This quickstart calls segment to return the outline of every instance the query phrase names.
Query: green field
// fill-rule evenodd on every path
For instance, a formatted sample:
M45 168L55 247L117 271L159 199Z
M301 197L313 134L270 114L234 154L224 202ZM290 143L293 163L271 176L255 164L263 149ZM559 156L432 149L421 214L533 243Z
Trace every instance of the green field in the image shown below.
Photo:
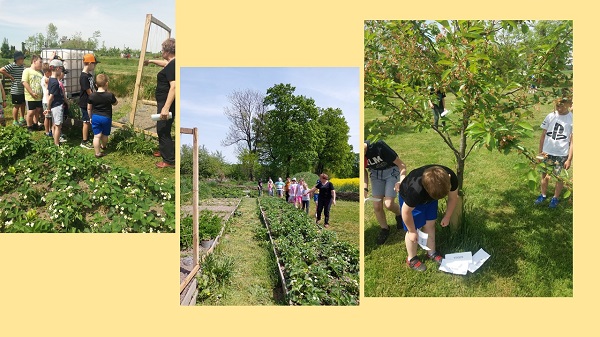
M405 263L407 255L404 240L404 234L392 226L391 234L386 243L380 246L375 243L379 228L370 203L365 208L364 295L368 297L423 296L466 296L470 297L523 296L573 296L573 206L570 200L562 200L557 209L549 209L547 201L543 206L535 207L533 203L540 191L527 188L526 171L515 169L515 165L526 160L516 153L505 155L495 150L491 152L483 148L472 152L466 163L464 180L465 204L464 223L457 232L438 226L445 207L445 201L440 202L440 213L437 226L437 250L443 254L467 251L474 253L481 247L492 256L476 273L463 276L448 274L438 270L434 262L426 261L427 271L420 273L409 269ZM437 134L430 130L417 132L408 126L384 139L407 165L408 171L426 164L436 163L456 168L454 156ZM524 146L537 151L541 130L539 126L547 113L553 110L551 105L539 106L534 118L527 121L535 128L534 137L523 141ZM365 122L381 117L377 111L365 108ZM392 213L386 212L389 224L396 224ZM453 97L447 97L446 103L451 111ZM424 261L425 253L421 248L417 255ZM550 181L549 194L554 192L554 181ZM447 118L458 118L451 114Z

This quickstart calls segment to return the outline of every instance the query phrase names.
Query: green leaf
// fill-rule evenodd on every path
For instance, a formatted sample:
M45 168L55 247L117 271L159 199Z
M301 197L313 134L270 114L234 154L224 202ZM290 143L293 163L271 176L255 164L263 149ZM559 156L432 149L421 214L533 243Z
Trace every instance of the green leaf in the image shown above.
M451 69L448 69L443 72L441 77L442 81L445 80L450 73L451 71Z
M533 131L533 127L527 122L525 121L521 121L517 123L517 125L526 130Z

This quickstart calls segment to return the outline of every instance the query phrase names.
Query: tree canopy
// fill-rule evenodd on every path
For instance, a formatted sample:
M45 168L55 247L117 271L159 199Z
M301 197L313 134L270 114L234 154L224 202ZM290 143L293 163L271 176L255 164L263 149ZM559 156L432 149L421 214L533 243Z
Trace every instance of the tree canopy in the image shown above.
M400 126L414 125L417 130L432 128L447 145L456 159L460 187L462 187L466 159L474 148L482 146L507 152L513 149L524 150L519 144L519 138L532 135L533 127L525 120L531 116L533 105L561 96L572 89L572 73L567 71L572 58L572 21L539 22L529 21L366 21L365 26L365 106L377 109L388 118L377 119L365 125L366 134L371 138L380 138L397 130ZM453 115L460 117L439 128L433 125L430 111L427 102L437 90L453 94L454 98ZM533 79L542 88L532 95L528 91Z

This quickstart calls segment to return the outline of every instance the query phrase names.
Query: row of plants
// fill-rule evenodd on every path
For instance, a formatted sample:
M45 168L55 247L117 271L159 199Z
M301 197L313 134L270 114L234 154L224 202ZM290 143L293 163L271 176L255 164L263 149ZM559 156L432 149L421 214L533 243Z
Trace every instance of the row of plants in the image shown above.
M287 285L287 294L289 302L295 305L359 305L359 254L358 250L346 242L338 240L336 235L333 231L320 230L304 212L299 211L289 204L279 198L260 198L258 208L263 210L273 238L276 251L281 260Z
M87 153L83 153L75 148L67 146L56 147L48 136L33 142L25 128L11 127L0 128L0 228L1 232L175 232L175 198L174 185L166 179L157 181L155 177L142 170L134 170L106 164Z
M198 228L199 240L210 240L215 239L220 232L222 227L222 218L214 212L209 210L201 210L198 214ZM180 222L180 250L185 250L193 247L193 217L188 215L182 218Z

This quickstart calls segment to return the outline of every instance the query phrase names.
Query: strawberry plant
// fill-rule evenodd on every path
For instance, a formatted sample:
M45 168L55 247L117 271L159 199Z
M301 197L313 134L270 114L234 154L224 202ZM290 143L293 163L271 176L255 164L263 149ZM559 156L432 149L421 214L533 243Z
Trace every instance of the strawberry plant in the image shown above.
M299 211L289 204L278 198L262 198L260 202L260 207L264 213L274 240L275 248L282 262L287 285L288 300L295 305L357 305L359 300L359 251L348 243L338 240L336 234L330 231L320 230L306 214Z
M132 171L121 167L108 165L97 159L67 146L55 147L49 138L39 140L28 146L26 155L22 155L18 161L10 161L0 173L0 232L174 232L175 228L174 186L166 181L156 181L156 178L141 170ZM10 140L0 139L0 148L5 147ZM26 150L20 147L19 153Z

